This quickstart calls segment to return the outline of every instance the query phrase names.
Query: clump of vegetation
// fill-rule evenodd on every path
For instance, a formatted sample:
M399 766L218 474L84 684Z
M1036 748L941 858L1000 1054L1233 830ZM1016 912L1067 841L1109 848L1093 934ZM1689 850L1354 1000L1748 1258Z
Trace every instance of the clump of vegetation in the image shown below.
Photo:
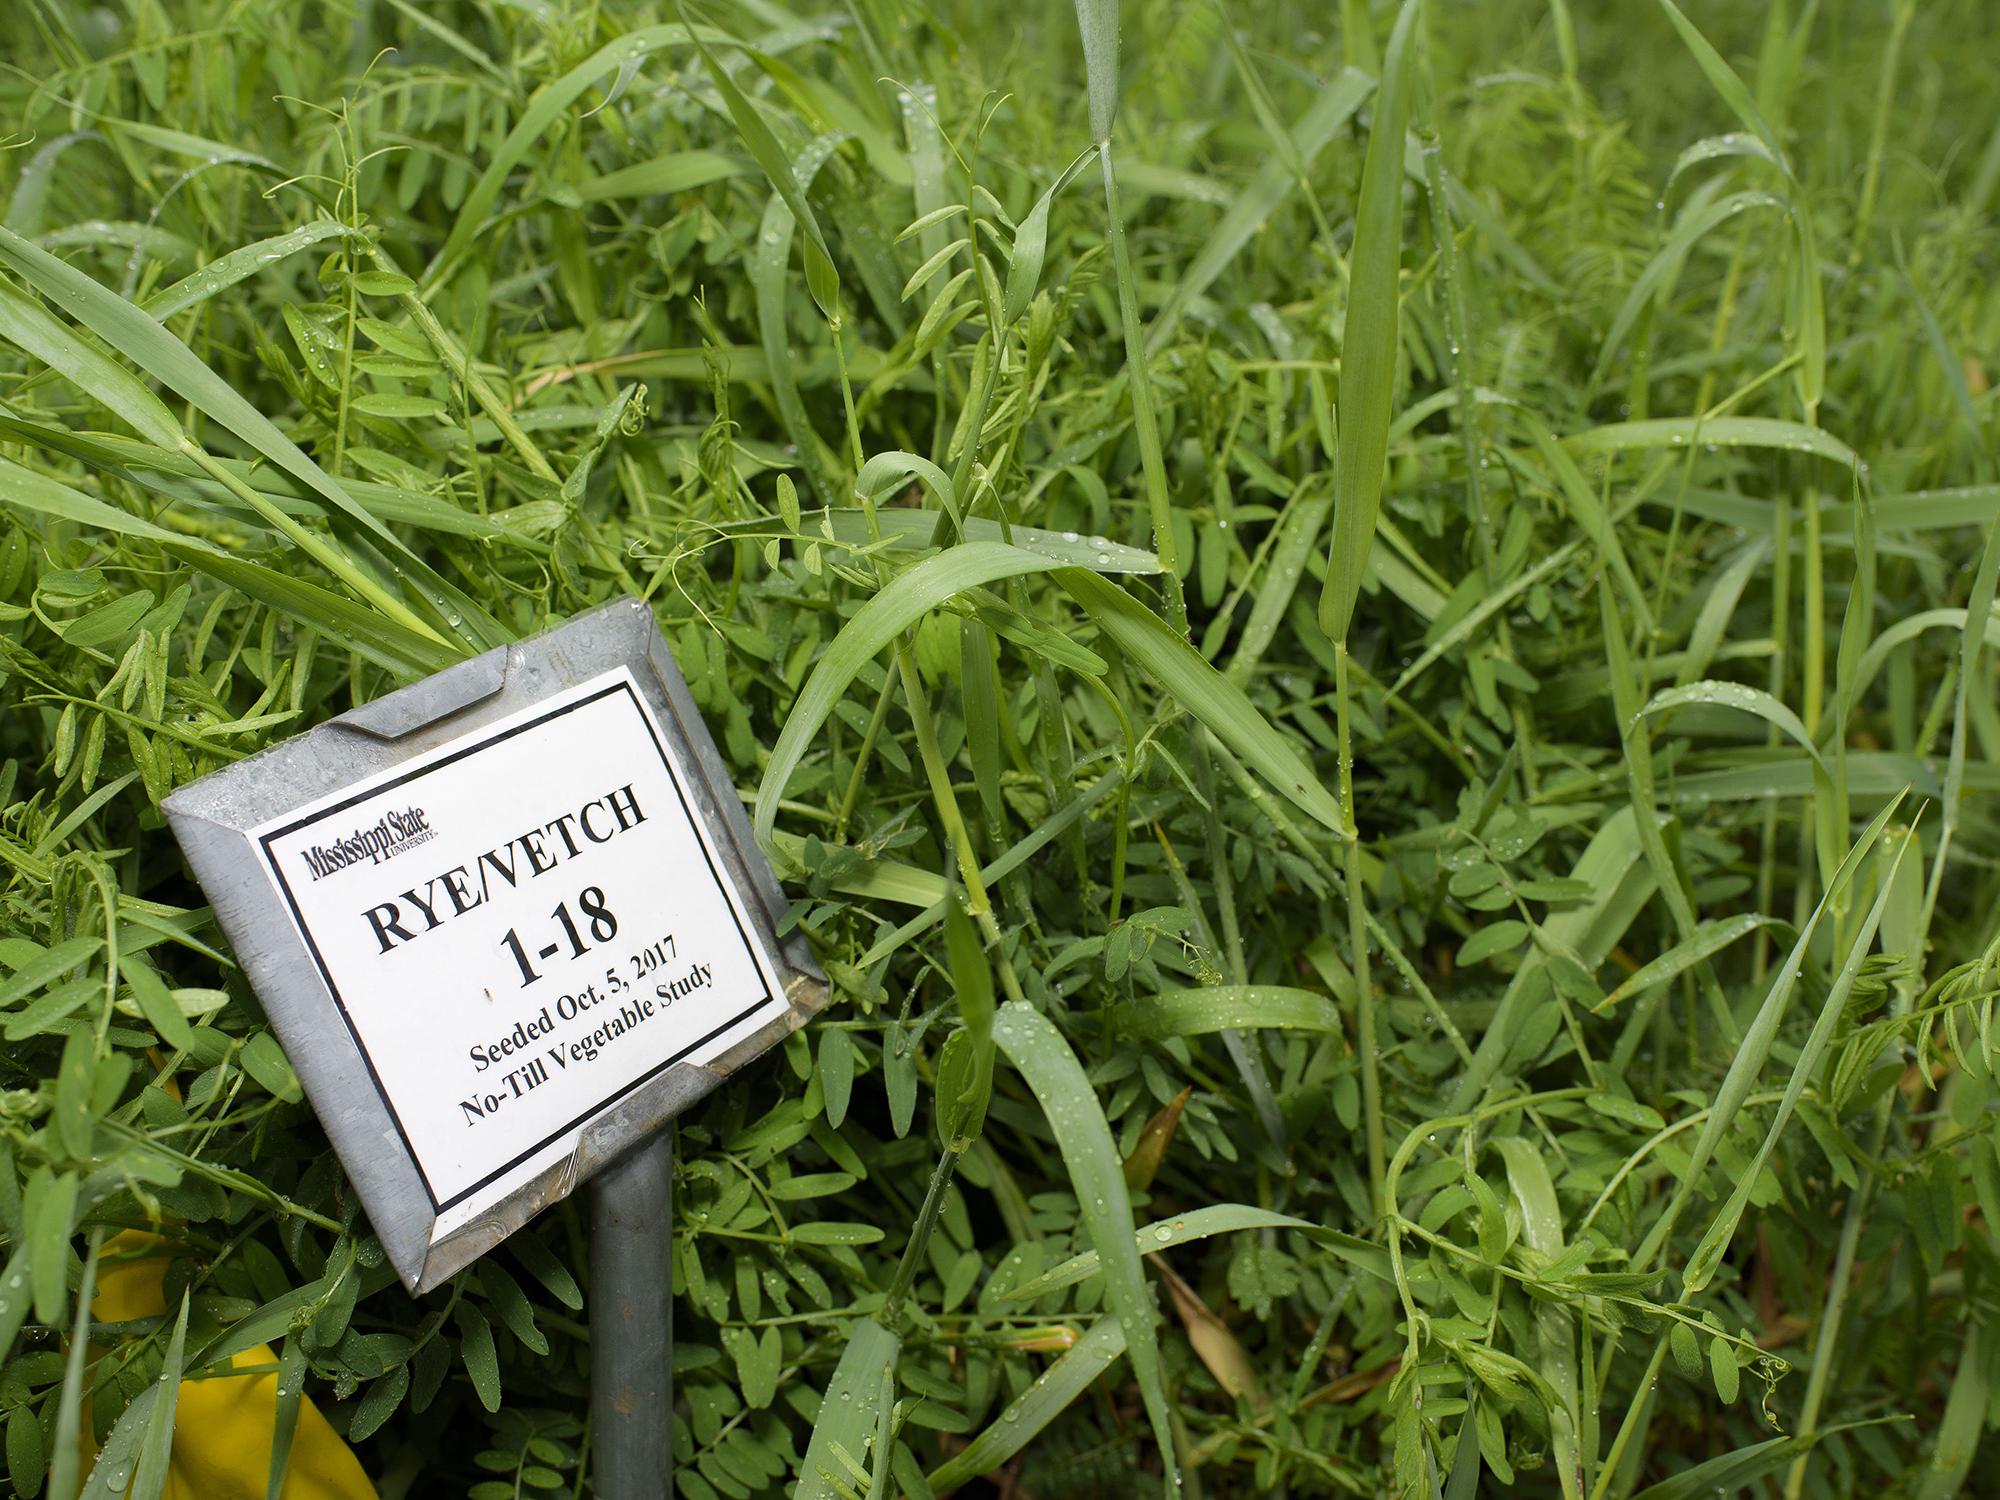
M654 604L835 987L824 1017L683 1121L676 1238L678 1486L682 1497L941 1495L989 1475L1020 1496L1170 1492L1612 1496L1970 1494L1997 1463L1996 822L1994 348L1995 51L1978 0L1677 8L1672 4L1148 5L955 7L591 4L27 4L6 11L0 262L0 1243L0 1410L13 1489L70 1500L106 1440L91 1494L160 1493L177 1382L263 1344L280 1372L275 1471L309 1399L388 1494L588 1494L582 1219L567 1203L426 1300L402 1293L162 824L169 789L425 672L626 592ZM92 1321L91 1289L136 1253L165 1271L159 1311Z

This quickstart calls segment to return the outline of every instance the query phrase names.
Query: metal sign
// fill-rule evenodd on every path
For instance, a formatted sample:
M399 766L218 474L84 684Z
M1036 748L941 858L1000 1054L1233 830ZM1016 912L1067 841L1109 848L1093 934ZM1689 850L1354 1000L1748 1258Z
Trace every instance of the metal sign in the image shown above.
M824 984L802 942L776 938L783 902L736 793L648 608L627 599L404 688L177 791L164 804L174 830L401 1277L412 1291L426 1291L489 1249L802 1023L825 1002Z

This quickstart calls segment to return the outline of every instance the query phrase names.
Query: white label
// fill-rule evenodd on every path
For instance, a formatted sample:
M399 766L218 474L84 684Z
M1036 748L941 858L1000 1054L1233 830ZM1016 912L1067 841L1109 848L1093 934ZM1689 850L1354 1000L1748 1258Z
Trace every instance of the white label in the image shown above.
M624 667L617 669L251 832L440 1215L440 1232L475 1215L572 1150L588 1120L676 1062L706 1060L784 1009L781 984L750 937L751 923L683 789L687 779Z

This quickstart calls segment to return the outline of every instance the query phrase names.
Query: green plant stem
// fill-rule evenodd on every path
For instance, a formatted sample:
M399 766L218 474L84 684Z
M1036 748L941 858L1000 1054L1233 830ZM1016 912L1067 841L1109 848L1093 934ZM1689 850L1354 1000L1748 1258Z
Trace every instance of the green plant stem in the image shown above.
M1250 982L1237 908L1226 836L1220 816L1206 818L1207 852L1224 953L1232 981L1240 985ZM1217 806L1217 789L1213 760L1206 733L1198 731L1193 735L1197 779L1202 795L1211 807Z
M358 294L354 288L350 274L345 288L342 338L333 449L328 471L336 478L343 476L345 468L353 377ZM351 270L351 253L348 257Z
M1823 722L1825 674L1825 605L1821 507L1818 493L1808 486L1803 503L1803 583L1804 633L1802 671L1802 720L1817 735ZM1794 897L1795 923L1811 908L1817 883L1809 877L1814 862L1802 857ZM1809 794L1802 810L1801 827L1802 854L1811 847L1817 812L1815 799Z
M931 1176L926 1194L912 1229L894 1279L876 1316L878 1322L893 1330L900 1320L903 1305L923 1264L924 1252L941 1213L946 1192L962 1156L971 1143L954 1141L944 1149Z
M1233 891L1229 877L1219 817L1212 812L1216 805L1212 759L1198 734L1195 753L1201 793L1212 811L1206 821L1211 875L1216 885L1214 898L1224 930L1221 944L1233 983L1247 984L1248 973L1235 920ZM1280 1152L1289 1152L1288 1131L1255 1039L1232 1027L1218 1033L1238 1072L1267 1135ZM1164 830L1156 822L1155 831L1179 895L1194 917L1197 934L1205 945L1214 946L1217 938L1206 916L1205 905Z
M971 408L972 422L966 427L963 444L951 468L952 487L966 513L970 513L967 489L1000 376L1006 333L993 281L980 248L980 219L969 166L966 197L967 253L986 328L981 344L975 347L975 366L982 346L986 357ZM933 545L942 545L944 520L941 516ZM936 460L942 467L946 456L941 451Z
M962 497L976 459L980 435L984 429L998 382L998 363L997 340L989 340L986 346L988 355L975 386L970 406L971 418L951 470L953 492ZM939 517L937 540L941 540L948 522L945 517ZM975 349L975 363L979 359Z
M1787 669L1790 629L1789 606L1791 570L1790 549L1792 507L1788 496L1781 492L1774 505L1772 580L1773 643L1767 690L1782 700ZM1768 913L1775 903L1778 818L1777 799L1771 799L1765 808L1760 829L1757 886L1757 910ZM1768 970L1771 948L1769 929L1760 928L1753 938L1752 983L1762 983ZM1767 737L1767 743L1775 743L1775 726Z
M1116 277L1119 311L1126 349L1128 380L1155 543L1164 576L1169 622L1178 635L1186 637L1189 627L1156 414L1153 406L1136 285L1120 207L1109 139L1098 142ZM1268 1101L1271 1094L1252 1044L1231 1035L1230 1049L1255 1099ZM1214 878L1227 885L1226 860L1221 857L1225 840L1219 810L1211 796L1204 811ZM1283 1122L1272 1101L1259 1111L1280 1150L1284 1148ZM1206 748L1196 736L1198 770L1212 783ZM1372 1178L1379 1192L1380 1125L1378 1099L1375 1118L1376 1170ZM1233 908L1223 910L1225 934L1233 932L1235 918ZM1239 942L1232 956L1237 968L1243 968Z
M1658 1339L1623 1419L1603 1462L1596 1482L1589 1494L1589 1500L1604 1500L1622 1465L1628 1448L1635 1437L1643 1428L1655 1394L1660 1371L1669 1347L1669 1337L1663 1333Z
M1120 316L1127 357L1127 375L1153 533L1154 547L1165 577L1169 621L1178 633L1187 635L1188 620L1156 414L1153 404L1136 285L1119 202L1110 141L1104 140L1099 145Z
M895 674L885 671L883 683L864 730L852 770L833 825L836 841L844 841L849 823L856 804L875 743L886 720L896 679Z
M1875 1103L1867 1158L1848 1203L1820 1317L1813 1331L1812 1355L1806 1387L1795 1429L1802 1438L1815 1433L1838 1346L1847 1300L1852 1289L1854 1260L1877 1182L1873 1163L1881 1160L1893 1123L1897 1092L1892 1088ZM1803 1453L1788 1472L1784 1490L1785 1500L1801 1500L1809 1455ZM1908 984L1897 984L1891 1004L1890 1018L1899 1021L1908 1016L1914 998ZM1920 954L1927 940L1931 909L1927 901L1919 916L1915 943Z
M949 771L938 743L928 698L907 647L898 644L896 656L921 757L947 843L955 859L968 897L968 911L994 955L994 964L1008 1000L1024 1000L1019 981L1008 958L972 843L950 782Z
M1129 773L1119 787L1113 822L1114 843L1112 873L1108 892L1105 924L1107 931L1118 922L1125 878L1129 837L1130 811L1130 778Z
M444 363L458 374L466 389L533 474L560 487L561 477L512 414L512 407L497 394L479 373L468 350L446 330L418 292L406 292L397 300L435 349ZM393 273L400 274L393 262L378 249L374 255L379 266Z
M1371 982L1362 852L1354 811L1347 649L1343 641L1335 644L1336 680L1335 692L1339 766L1339 802L1345 824L1344 872L1351 968L1354 974L1356 1043L1360 1071L1370 1199L1376 1214L1382 1214L1385 1154L1374 993Z
M1906 36L1917 9L1915 0L1895 0L1889 37L1883 50L1864 177L1850 240L1848 270L1854 272L1866 251L1879 188L1892 106L1894 102L1895 78Z
M837 308L835 313L827 319L833 347L842 397L850 454L857 473L865 463L864 451L844 348L844 321Z
M1873 1173L1866 1168L1848 1203L1821 1313L1813 1332L1813 1353L1795 1430L1802 1438L1816 1432L1834 1355L1838 1347L1847 1300L1851 1287L1855 1255L1874 1187ZM1785 1500L1798 1500L1802 1494L1809 1455L1802 1453L1788 1472L1784 1490ZM1888 1129L1889 1100L1878 1108L1878 1122L1870 1155L1879 1156Z

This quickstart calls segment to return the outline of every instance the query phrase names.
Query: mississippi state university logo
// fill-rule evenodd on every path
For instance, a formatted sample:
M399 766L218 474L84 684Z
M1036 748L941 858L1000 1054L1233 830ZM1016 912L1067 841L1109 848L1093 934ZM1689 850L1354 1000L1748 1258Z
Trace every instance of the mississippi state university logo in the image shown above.
M329 843L315 844L299 852L315 882L361 862L377 865L432 840L436 835L423 808L413 806L402 810L386 812L374 825L356 830Z

